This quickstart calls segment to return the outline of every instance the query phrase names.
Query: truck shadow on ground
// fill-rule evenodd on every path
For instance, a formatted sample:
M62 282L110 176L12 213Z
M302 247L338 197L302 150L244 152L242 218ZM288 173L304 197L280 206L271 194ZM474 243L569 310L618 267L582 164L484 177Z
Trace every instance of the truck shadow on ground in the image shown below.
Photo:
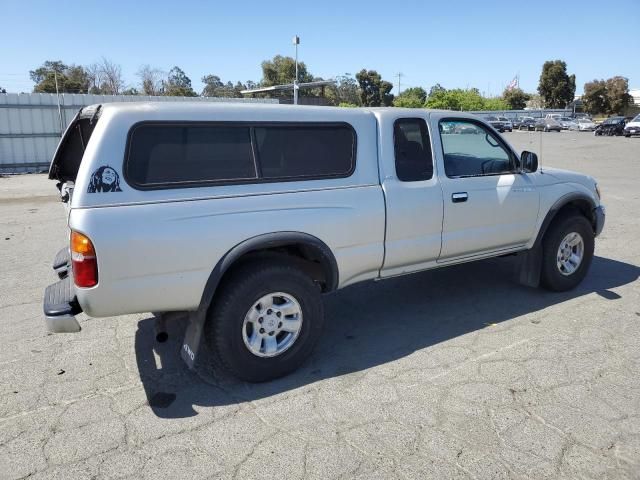
M185 327L184 322L174 322L168 325L169 339L166 343L156 343L153 316L139 322L135 340L137 364L150 407L157 416L163 418L182 418L197 415L194 405L206 407L246 402L270 396L325 379L357 372L407 356L416 351L498 323L505 322L575 298L594 293L610 301L622 298L610 289L631 283L639 277L640 267L601 257L594 257L590 272L582 284L571 292L557 293L525 287L513 282L513 260L509 258L495 259L424 272L381 282L368 282L350 287L325 297L325 330L311 357L302 368L284 378L261 384L249 384L235 380L209 367L207 348L201 348L199 373L190 372L179 356ZM542 318L540 327L554 318Z

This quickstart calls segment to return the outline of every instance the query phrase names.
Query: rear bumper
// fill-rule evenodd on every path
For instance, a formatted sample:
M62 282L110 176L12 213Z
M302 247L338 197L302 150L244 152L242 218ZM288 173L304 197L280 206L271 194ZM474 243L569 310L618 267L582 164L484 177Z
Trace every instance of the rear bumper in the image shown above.
M604 227L606 214L605 207L601 205L594 209L595 225L595 236L598 236L602 231Z
M83 311L78 303L75 294L75 290L72 276L70 275L51 285L45 289L43 303L43 308L47 329L50 333L74 333L80 331L81 328L75 316Z

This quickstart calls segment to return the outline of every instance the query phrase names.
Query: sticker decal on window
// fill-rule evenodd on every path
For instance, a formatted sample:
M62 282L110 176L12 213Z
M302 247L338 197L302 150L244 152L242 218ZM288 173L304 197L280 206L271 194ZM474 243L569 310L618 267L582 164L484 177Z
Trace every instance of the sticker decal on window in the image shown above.
M92 174L87 192L89 193L104 192L121 192L119 175L113 168L107 165L105 165L100 167Z

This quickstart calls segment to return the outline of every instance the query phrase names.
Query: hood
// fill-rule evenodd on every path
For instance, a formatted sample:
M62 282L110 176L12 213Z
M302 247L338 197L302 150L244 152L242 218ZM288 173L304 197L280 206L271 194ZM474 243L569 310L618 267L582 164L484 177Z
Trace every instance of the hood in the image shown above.
M545 184L562 183L575 183L582 184L591 191L595 191L595 186L596 182L594 178L590 176L572 171L542 165L540 169L543 174L556 180L551 182L549 178L545 178Z
M632 121L628 123L627 123L625 127L626 128L632 127L636 128L640 128L640 121Z

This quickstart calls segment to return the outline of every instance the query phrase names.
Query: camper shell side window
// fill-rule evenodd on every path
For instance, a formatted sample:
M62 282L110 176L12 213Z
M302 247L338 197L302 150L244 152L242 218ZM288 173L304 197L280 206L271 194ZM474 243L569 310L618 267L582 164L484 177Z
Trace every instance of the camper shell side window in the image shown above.
M303 122L295 123L273 122L142 122L133 126L128 136L124 165L125 180L133 187L142 190L286 181L349 177L355 171L357 134L352 126L346 123L326 122Z

